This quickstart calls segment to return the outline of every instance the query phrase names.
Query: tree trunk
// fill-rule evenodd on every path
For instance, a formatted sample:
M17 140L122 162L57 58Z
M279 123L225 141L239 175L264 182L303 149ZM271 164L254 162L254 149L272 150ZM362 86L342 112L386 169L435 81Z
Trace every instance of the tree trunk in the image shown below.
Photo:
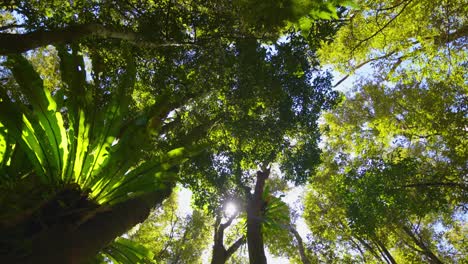
M233 221L238 215L231 216L225 224L221 224L221 217L219 214L216 218L215 224L214 241L211 264L224 264L232 255L239 247L245 243L245 237L243 236L237 240L226 250L224 246L224 233L225 229L231 225Z
M220 247L219 245L214 245L213 248L213 250L211 264L223 264L227 261L226 254L226 249L225 251L224 247Z
M368 243L362 238L358 236L355 236L356 239L373 255L376 259L377 260L381 261L382 259L372 246Z
M224 230L225 228L223 224L221 224L221 216L217 215L214 227L215 228L214 233L214 240L213 247L211 264L223 264L227 261L226 254L226 250L224 246ZM230 224L230 221L227 222Z
M415 234L413 233L411 229L406 226L403 226L403 229L407 235L411 238L416 245L421 248L423 254L428 258L431 263L438 264L443 264L443 262L426 246L422 240L417 238Z
M193 43L168 43L151 41L147 40L141 35L131 31L123 31L97 24L84 24L80 25L68 26L67 28L45 31L47 30L39 30L32 32L22 34L0 33L0 55L4 55L16 53L20 53L40 47L50 45L70 43L86 37L96 37L104 39L117 39L124 40L134 45L144 48L156 48L160 47L193 45Z
M91 259L104 247L135 225L144 221L150 213L151 208L160 203L171 194L172 187L167 187L166 189L151 193L125 201L115 205L104 211L98 212L92 216L85 222L77 226L70 223L59 223L43 231L31 240L31 252L26 256L0 256L0 263L19 263L78 264L85 263Z
M301 260L303 264L311 264L310 260L307 258L304 247L303 242L301 237L295 228L291 225L289 228L291 232L295 237L297 241L298 245L298 249L300 254Z
M263 236L261 230L261 226L263 215L263 203L262 196L264 189L265 183L270 173L269 169L265 169L262 171L258 171L254 194L250 198L248 202L247 209L247 239L249 255L249 260L251 264L267 264L266 257L264 247Z
M376 238L375 240L378 247L382 250L383 254L388 261L393 264L397 264L397 263L391 254L386 247L380 240Z

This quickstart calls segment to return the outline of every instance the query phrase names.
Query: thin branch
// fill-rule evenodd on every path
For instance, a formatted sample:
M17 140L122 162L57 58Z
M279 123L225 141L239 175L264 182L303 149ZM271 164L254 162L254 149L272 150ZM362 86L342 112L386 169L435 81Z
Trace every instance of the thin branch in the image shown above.
M354 67L353 71L355 71L371 62L386 58L387 58L393 55L399 51L395 50L391 52L381 56L369 59L359 64L355 67ZM348 74L341 79L335 84L332 86L335 88L343 82L348 78L349 78L351 74Z
M466 185L461 183L451 182L425 182L421 183L416 183L399 186L399 188L411 188L430 187L450 187L459 188L464 190L468 190L468 185Z
M379 12L384 11L392 10L398 7L404 3L408 1L401 1L401 2L389 7L377 9L375 10Z
M386 23L378 30L375 32L370 36L364 39L360 40L360 42L355 46L353 48L351 52L354 53L354 51L364 43L368 41L377 35L381 32L393 22L397 18L401 15L401 14L412 1L413 0L410 0L406 2L406 3L396 15Z
M222 228L224 230L231 225L233 221L238 215L239 214L235 214L230 217L229 218L227 222L223 224L220 224L220 228Z

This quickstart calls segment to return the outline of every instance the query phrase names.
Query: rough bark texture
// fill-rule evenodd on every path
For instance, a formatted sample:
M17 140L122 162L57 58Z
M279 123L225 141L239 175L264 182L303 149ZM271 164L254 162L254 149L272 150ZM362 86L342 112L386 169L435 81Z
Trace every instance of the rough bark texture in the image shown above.
M248 202L247 209L247 239L249 255L249 260L251 264L265 264L267 263L265 254L263 236L261 230L261 223L263 215L263 211L262 209L263 205L262 196L264 189L265 183L268 178L270 173L270 169L265 169L262 171L257 171L257 179L254 193Z
M40 47L50 45L69 43L79 40L86 37L91 37L117 39L124 40L134 45L144 48L155 48L173 46L179 46L194 45L191 43L160 43L146 40L143 36L131 31L125 31L103 26L99 24L85 24L81 25L69 26L65 28L53 30L39 30L32 32L22 34L0 33L0 55L5 55L15 53L20 53Z
M0 257L0 263L19 263L78 264L85 263L95 256L101 249L135 225L144 221L150 212L151 208L160 203L169 196L172 188L167 189L147 194L118 204L108 209L97 213L85 222L78 226L68 223L60 223L51 227L37 235L31 242L31 253L26 256L20 257L7 256Z

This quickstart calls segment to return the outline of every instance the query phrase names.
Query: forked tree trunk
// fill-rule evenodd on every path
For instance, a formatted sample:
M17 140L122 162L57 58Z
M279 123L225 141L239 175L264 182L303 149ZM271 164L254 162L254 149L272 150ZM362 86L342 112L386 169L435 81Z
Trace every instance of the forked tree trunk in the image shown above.
M21 263L28 264L37 263L60 264L79 264L88 262L91 259L103 248L111 242L117 237L123 234L135 225L144 221L148 216L151 210L155 205L159 204L171 194L172 187L167 187L166 189L151 193L122 202L106 210L99 212L92 216L85 222L77 226L70 223L59 223L43 231L31 240L31 252L26 256L0 256L0 263Z
M214 241L211 264L224 264L232 255L241 246L245 243L245 236L243 236L238 239L226 250L224 246L224 233L225 229L231 225L233 221L238 215L234 215L229 218L227 222L221 225L221 217L217 216L215 224Z

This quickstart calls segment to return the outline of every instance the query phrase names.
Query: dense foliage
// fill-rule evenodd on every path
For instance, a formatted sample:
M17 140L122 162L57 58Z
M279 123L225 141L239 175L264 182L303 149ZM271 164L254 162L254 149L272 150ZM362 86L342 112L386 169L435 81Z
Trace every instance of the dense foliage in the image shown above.
M31 1L11 0L0 2L0 208L0 262L11 263L249 263L264 264L272 255L291 263L468 263L468 161L467 10L468 3L442 0L360 1L327 0L157 1ZM353 86L342 94L335 91L348 78L353 80ZM180 211L190 189L193 199L190 210ZM302 189L302 198L294 203L289 199ZM345 76L334 80L331 72Z

